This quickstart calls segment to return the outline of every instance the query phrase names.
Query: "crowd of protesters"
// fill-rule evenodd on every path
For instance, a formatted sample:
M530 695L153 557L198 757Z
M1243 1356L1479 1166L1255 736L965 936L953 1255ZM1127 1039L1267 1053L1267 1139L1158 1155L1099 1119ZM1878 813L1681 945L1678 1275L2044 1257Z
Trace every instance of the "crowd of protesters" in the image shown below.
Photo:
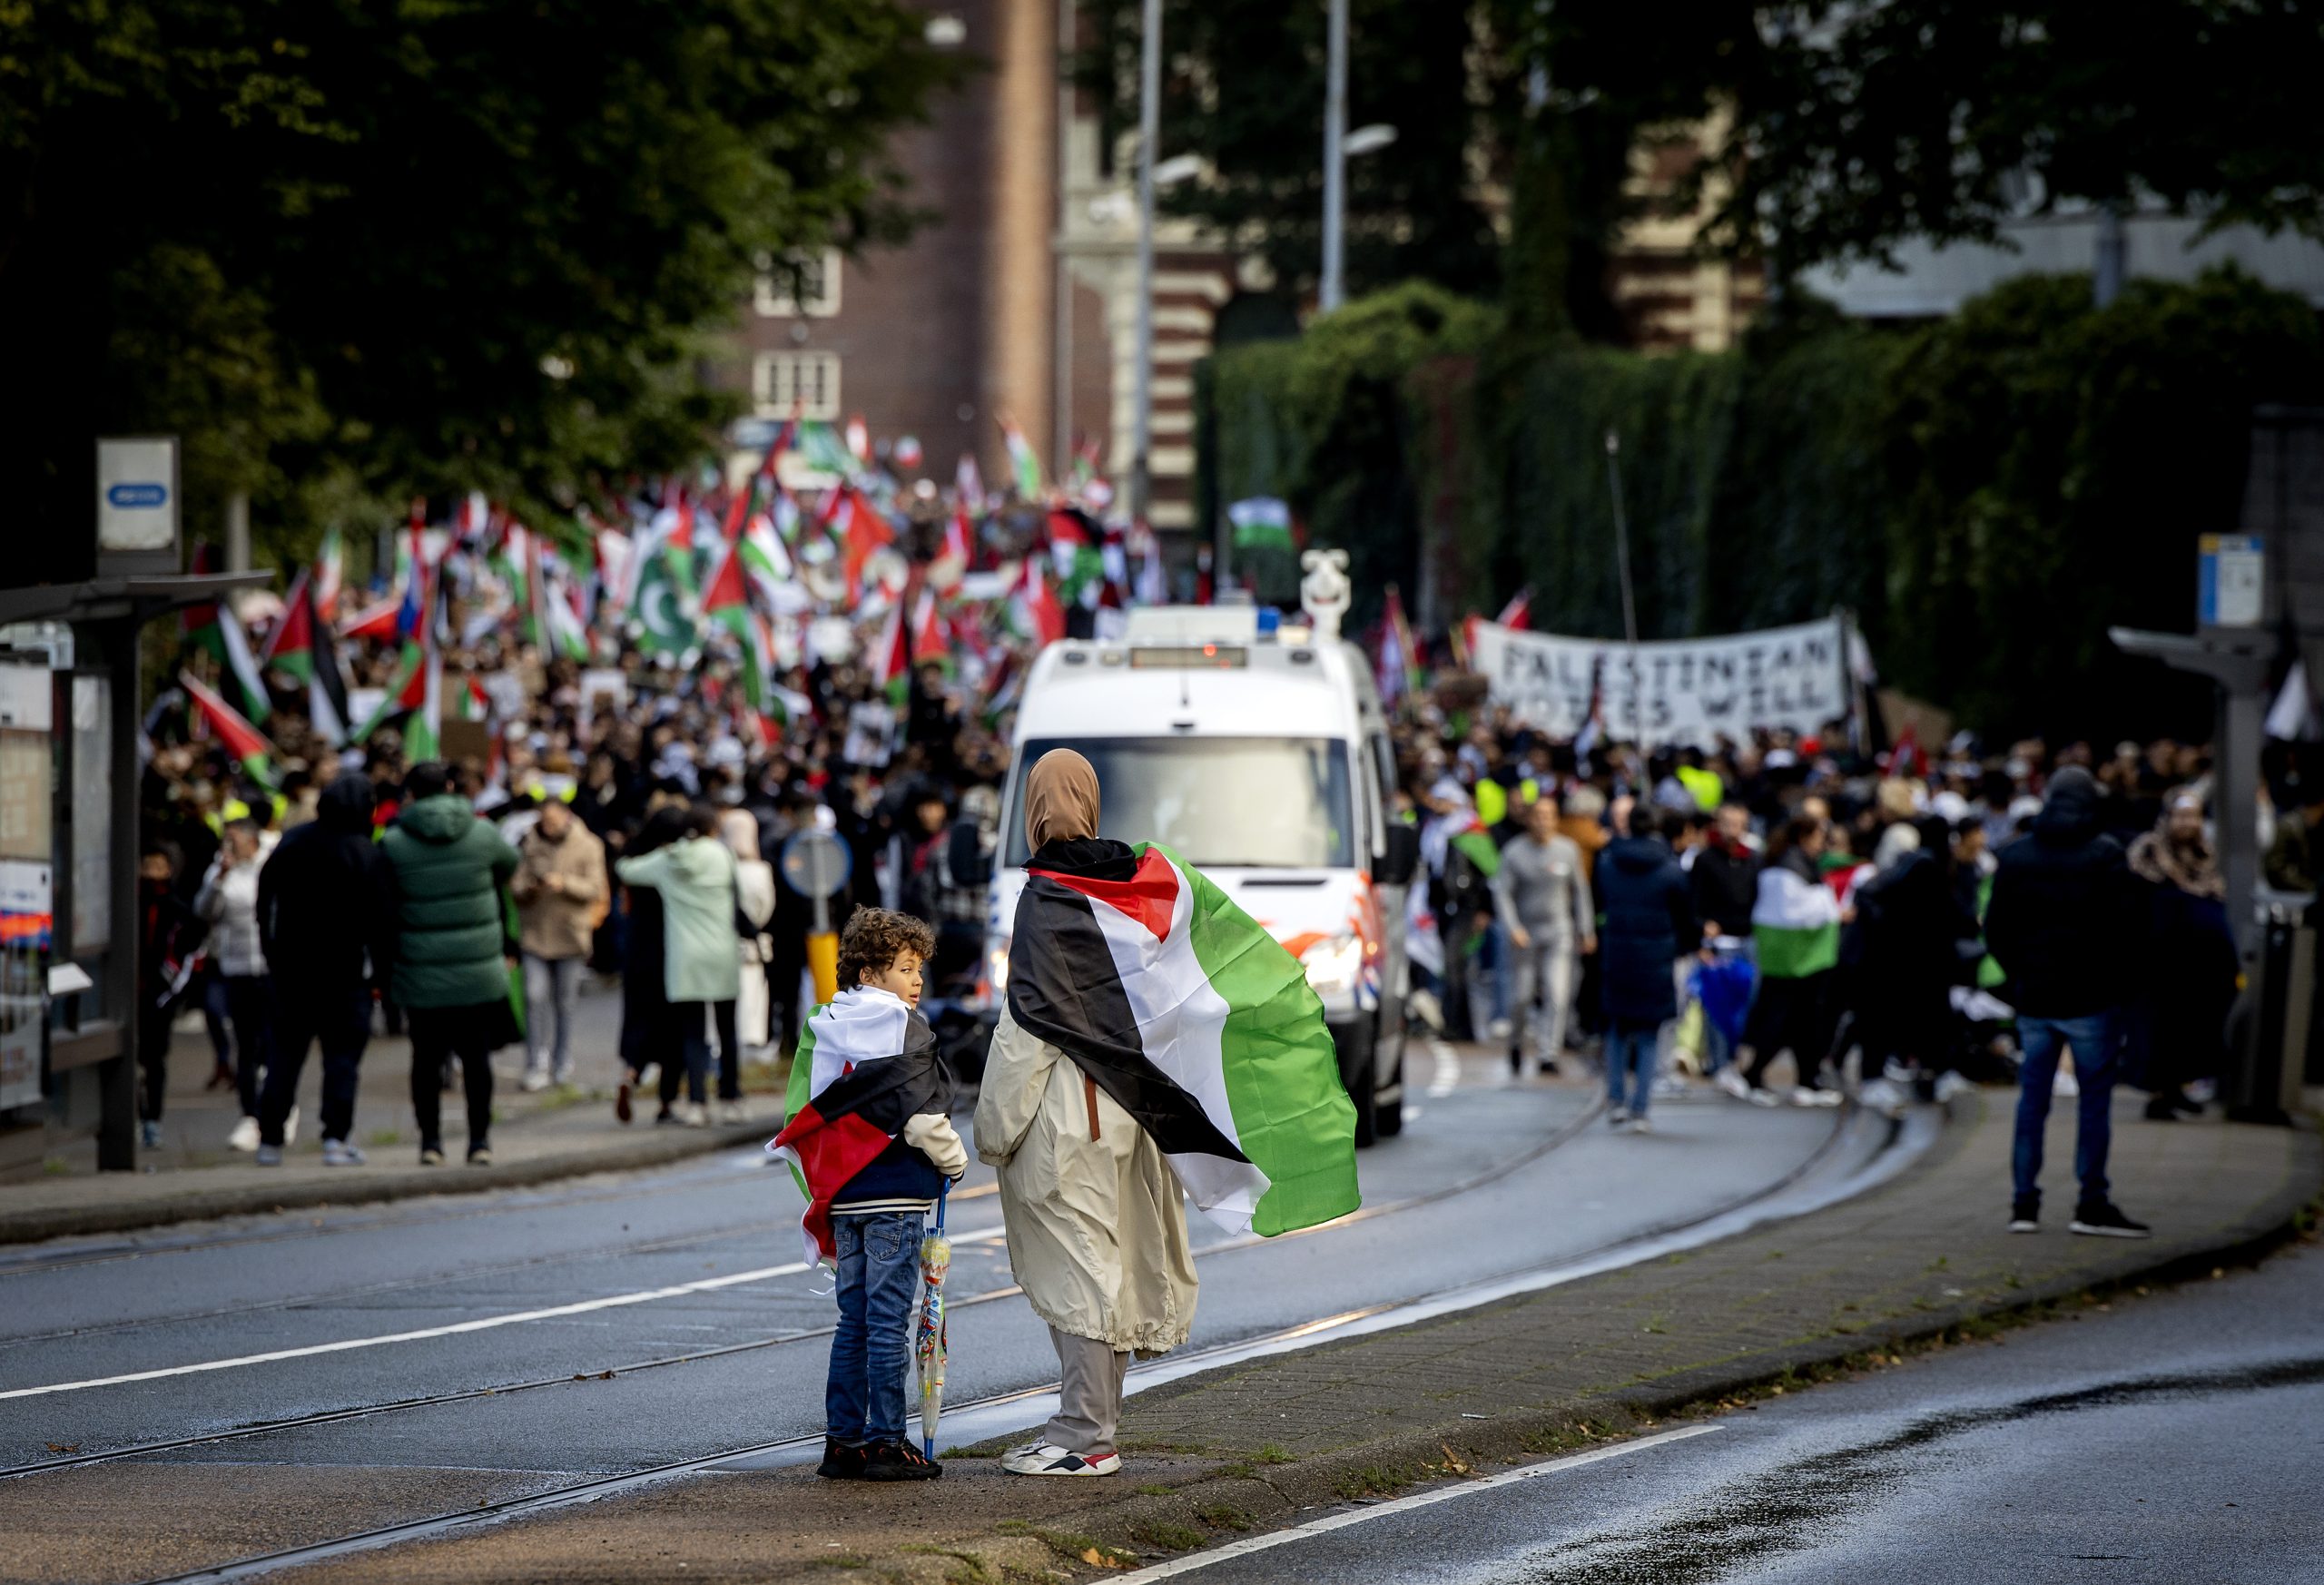
M1007 704L936 659L886 680L865 660L799 659L784 674L790 719L753 727L734 705L743 660L731 650L685 663L605 640L587 666L494 631L446 653L445 673L494 712L466 753L411 763L392 727L341 751L308 740L294 711L277 721L271 786L210 744L156 733L146 767L144 1137L160 1140L171 1007L201 1009L216 1055L212 1084L235 1087L244 1117L230 1142L273 1163L296 1133L296 1081L310 1045L322 1048L325 1161L351 1166L354 1085L375 995L412 1039L411 1098L425 1161L443 1160L440 1092L463 1084L470 1162L490 1162L491 1050L522 1042L527 1090L572 1082L576 1001L587 975L621 977L621 1122L656 1075L655 1121L694 1127L743 1117L743 1063L788 1048L806 1015L808 899L775 878L783 843L811 826L847 844L852 870L832 926L860 901L918 917L934 931L931 996L973 979L981 957L985 890L955 875L956 829L965 823L989 852L1007 760ZM2201 1109L2217 1075L2237 968L2209 825L2210 761L2198 745L1954 742L1867 753L1843 725L1662 750L1544 736L1442 676L1436 691L1398 701L1402 813L1420 825L1425 871L1407 922L1423 1014L1450 1037L1501 1042L1514 1073L1598 1061L1617 1126L1645 1132L1655 1098L1705 1082L1752 1104L1836 1105L1848 1082L1877 1105L2024 1071L2016 1208L2032 1203L2051 1088L2080 1096L2083 1210L2112 1213L2104 1176L2105 1098L2117 1078L2147 1089L2157 1121ZM2313 885L2309 832L2324 812L2292 792L2269 827L2270 880ZM389 684L396 659L383 643L350 655L358 686Z
M2136 1236L2144 1230L2112 1206L2106 1171L2111 1092L2118 1081L2148 1090L2147 1118L2163 1122L2202 1110L2219 1076L2239 968L2208 818L2212 778L2206 749L2166 740L2114 751L2030 740L1990 750L1965 733L1937 752L1856 748L1845 725L1651 753L1546 738L1479 703L1463 712L1424 706L1399 738L1403 775L1424 830L1425 887L1416 887L1412 937L1425 1015L1452 1037L1504 1041L1513 1073L1597 1057L1616 1128L1647 1132L1652 1098L1707 1082L1749 1104L1837 1105L1852 1060L1861 1098L1880 1106L2014 1076L2021 1083L2011 1225L2038 1228L2043 1134L2053 1092L2078 1098L2076 1231ZM2270 880L2313 891L2298 794L2271 832ZM1794 1076L1787 1096L1771 1080L1785 1058Z
M743 1119L743 1063L789 1048L807 1011L806 944L813 901L777 880L773 861L793 832L819 827L848 846L852 880L831 902L835 927L857 903L891 905L930 924L939 940L931 982L957 981L980 961L984 890L953 878L951 845L959 821L994 824L1006 753L996 722L937 664L917 669L895 711L862 665L804 665L793 675L809 706L776 736L744 734L720 703L720 667L680 668L627 648L586 674L600 689L585 699L583 667L490 640L448 655L446 668L463 677L507 674L524 712L493 725L489 754L410 763L393 727L343 754L310 742L294 714L276 718L271 786L203 742L156 742L144 772L147 987L140 1113L148 1147L161 1143L171 1011L201 1009L216 1055L212 1086L236 1085L244 1115L228 1142L271 1166L297 1134L296 1084L310 1045L323 1048L323 1159L342 1166L364 1159L350 1136L357 1068L379 1000L387 1027L412 1037L411 1100L424 1163L444 1160L439 1094L457 1082L466 1092L468 1161L490 1163L491 1050L521 1044L526 1090L573 1083L576 999L590 975L621 978L619 1120L631 1121L635 1086L658 1078L657 1122L697 1127ZM871 703L893 721L886 734L850 733L856 706ZM358 684L382 674L383 654L354 656Z

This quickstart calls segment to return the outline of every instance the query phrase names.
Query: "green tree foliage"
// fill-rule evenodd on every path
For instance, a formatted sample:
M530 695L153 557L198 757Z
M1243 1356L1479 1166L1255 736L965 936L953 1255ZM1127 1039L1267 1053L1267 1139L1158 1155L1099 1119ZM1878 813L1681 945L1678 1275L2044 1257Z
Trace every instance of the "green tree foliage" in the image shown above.
M893 0L831 6L797 0L447 0L383 5L355 0L44 0L0 6L0 325L22 412L0 430L0 463L64 530L85 530L84 471L92 437L110 429L172 429L186 434L192 511L239 487L294 514L308 482L336 477L375 491L482 487L545 513L587 487L592 471L675 461L721 411L693 376L705 332L734 310L760 256L895 237L911 220L883 146L948 70L921 43L920 18Z
M1990 732L2203 730L2209 693L2114 652L2108 626L2191 627L2195 536L2237 526L2252 407L2324 394L2324 331L2308 304L2227 270L2187 285L2137 281L2107 310L2093 306L2087 276L2027 277L2004 285L1948 320L1913 329L1873 329L1796 298L1729 353L1649 356L1561 343L1544 350L1509 345L1497 313L1414 288L1364 300L1318 322L1305 341L1238 349L1214 359L1199 387L1221 496L1284 495L1322 543L1349 548L1362 620L1391 578L1412 587L1423 539L1452 536L1443 616L1492 609L1520 585L1531 585L1537 626L1611 637L1621 631L1604 436L1618 433L1641 632L1649 638L1732 631L1809 619L1843 605L1857 611L1886 679Z
M1728 184L1714 235L1729 249L1771 254L1787 271L1830 259L1885 259L1906 238L1995 240L2004 220L2066 202L2128 204L2148 195L2216 224L2245 222L2324 236L2324 151L2314 135L2314 84L2324 72L2324 17L2306 0L2163 0L2133 6L2086 5L2077 0L1813 0L1757 7L1758 28L1728 56L1725 82L1736 114L1718 158L1707 166Z

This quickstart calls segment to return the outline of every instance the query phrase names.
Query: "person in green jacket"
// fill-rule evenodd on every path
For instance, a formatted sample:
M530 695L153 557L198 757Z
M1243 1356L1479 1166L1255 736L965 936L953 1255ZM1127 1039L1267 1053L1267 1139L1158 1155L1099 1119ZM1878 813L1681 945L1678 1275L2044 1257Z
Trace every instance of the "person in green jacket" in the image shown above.
M663 904L665 1019L654 1033L652 1058L660 1063L663 1108L655 1120L700 1127L708 1124L706 1083L710 1062L709 1027L718 1003L734 1001L740 991L737 873L734 853L718 836L715 818L704 808L690 812L686 835L646 854L625 857L616 862L615 872L625 886L655 890ZM689 1101L683 1114L673 1111L682 1061Z
M467 799L453 792L448 767L431 761L406 773L404 807L380 840L395 880L400 947L391 975L392 996L407 1013L412 1049L411 1094L421 1136L420 1162L433 1166L444 1161L440 1127L442 1072L448 1058L457 1055L463 1065L468 1124L468 1161L472 1166L488 1166L493 1081L488 1058L495 1048L517 1037L509 999L509 970L517 950L505 889L518 867L518 854L489 824L478 819Z

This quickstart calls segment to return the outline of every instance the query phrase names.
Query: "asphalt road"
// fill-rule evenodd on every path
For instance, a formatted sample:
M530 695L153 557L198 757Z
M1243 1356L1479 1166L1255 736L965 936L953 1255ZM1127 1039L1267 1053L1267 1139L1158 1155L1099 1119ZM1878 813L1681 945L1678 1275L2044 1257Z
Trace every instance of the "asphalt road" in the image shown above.
M2066 1585L2309 1585L2324 1577L2324 1509L2315 1473L2324 1459L2324 1253L2310 1245L2277 1256L2260 1270L2137 1298L1723 1416L1709 1430L1410 1508L1384 1502L1344 1528L1177 1574L1193 1585L1569 1585L1615 1580L1680 1585L1880 1580L1886 1585L2014 1585L2027 1579Z
M126 1252L116 1239L42 1247L0 1259L0 1465L6 1469L185 1440L122 1459L0 1480L0 1535L88 1502L111 1517L74 1560L0 1554L0 1577L142 1579L444 1510L448 1481L462 1492L453 1507L820 1431L829 1295L803 1265L789 1176L740 1150L666 1169L537 1189L184 1227ZM1193 1346L1216 1345L1561 1260L1716 1209L1786 1180L1833 1137L1834 1114L1693 1101L1662 1108L1652 1137L1614 1137L1588 1117L1597 1097L1581 1084L1510 1084L1495 1060L1477 1058L1432 1073L1421 1064L1407 1131L1361 1159L1369 1218L1261 1245L1196 1222L1202 1293ZM950 1398L957 1403L1054 1380L1046 1334L1011 1288L989 1171L976 1168L954 1206ZM294 1473L360 1470L364 1502L310 1498ZM244 1514L217 1515L217 1480L228 1472Z

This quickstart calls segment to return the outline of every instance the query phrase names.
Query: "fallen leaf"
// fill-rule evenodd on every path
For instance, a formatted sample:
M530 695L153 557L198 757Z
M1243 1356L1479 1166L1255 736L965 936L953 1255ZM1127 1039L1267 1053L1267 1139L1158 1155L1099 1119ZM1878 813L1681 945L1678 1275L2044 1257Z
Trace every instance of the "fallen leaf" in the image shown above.
M62 1444L54 1442L49 1442L45 1444L49 1452L60 1453L78 1453L82 1444Z
M1080 1560L1090 1565L1102 1568L1118 1569L1126 1566L1120 1560L1102 1552L1095 1546L1084 1550Z
M1445 1454L1446 1467L1453 1473L1463 1476L1472 1475L1476 1472L1473 1467L1465 1462L1450 1448L1448 1443L1442 1443Z

